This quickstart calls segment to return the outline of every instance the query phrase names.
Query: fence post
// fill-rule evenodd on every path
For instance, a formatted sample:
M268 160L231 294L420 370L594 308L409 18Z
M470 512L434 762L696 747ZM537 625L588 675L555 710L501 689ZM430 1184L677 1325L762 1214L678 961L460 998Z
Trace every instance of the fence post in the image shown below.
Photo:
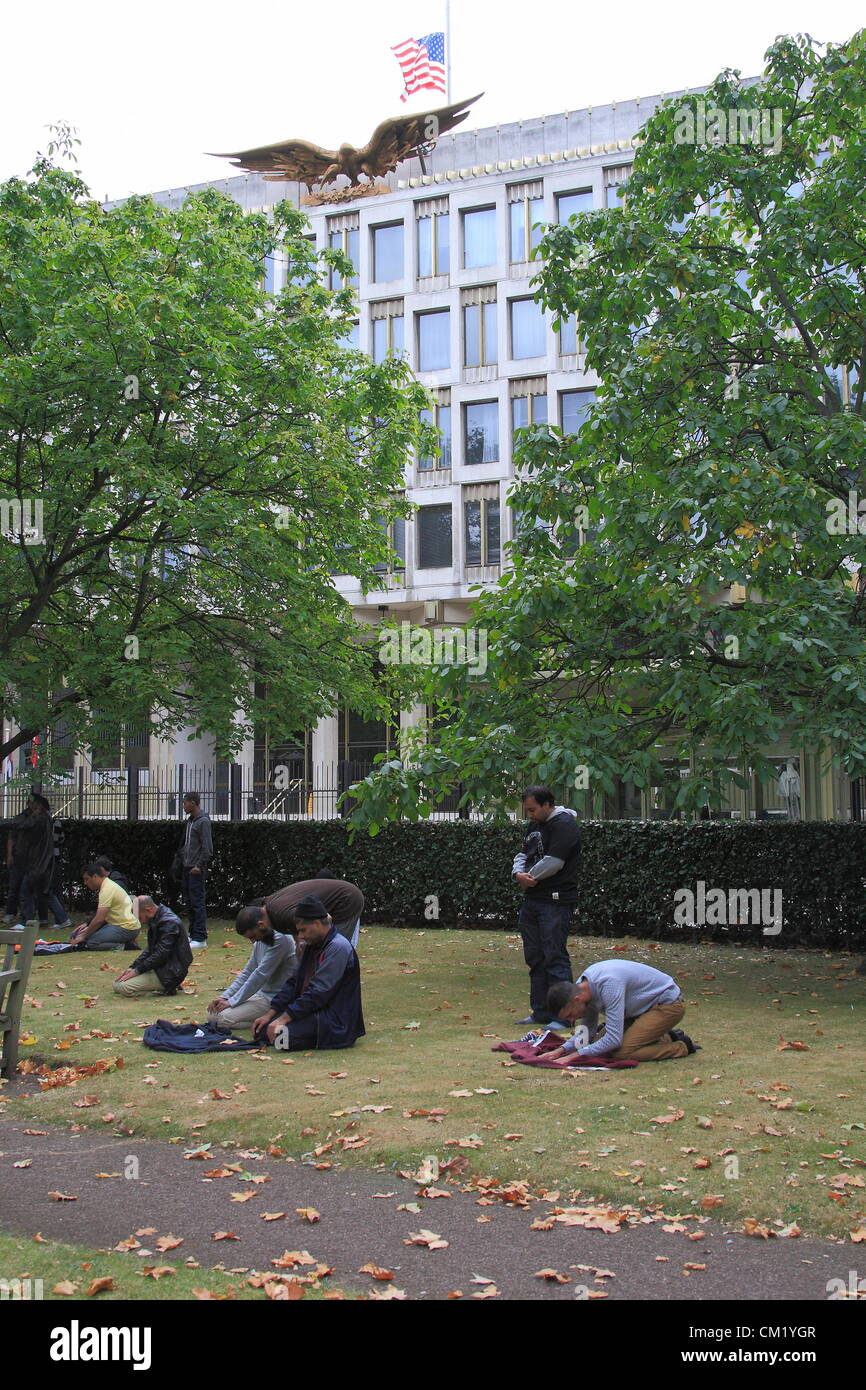
M230 796L229 817L231 821L240 821L242 817L242 766L232 762L229 766L230 786Z
M185 767L182 763L177 765L178 781L178 818L182 820L184 818L183 803L184 787Z
M78 819L84 819L84 765L80 764L77 771L77 807Z
M139 818L139 776L140 770L138 766L127 767L127 820L134 821Z

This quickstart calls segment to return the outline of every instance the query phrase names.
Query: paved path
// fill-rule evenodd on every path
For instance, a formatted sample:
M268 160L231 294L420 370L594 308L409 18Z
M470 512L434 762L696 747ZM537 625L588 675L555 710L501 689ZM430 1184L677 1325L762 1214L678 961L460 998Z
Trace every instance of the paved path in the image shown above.
M496 1199L479 1206L480 1191L464 1192L443 1177L434 1186L453 1195L428 1199L418 1195L419 1184L388 1169L328 1168L211 1145L212 1160L185 1159L183 1146L59 1129L29 1136L24 1129L45 1130L45 1122L37 1119L0 1118L0 1229L109 1250L142 1227L156 1227L158 1234L140 1241L159 1263L179 1264L190 1255L206 1268L219 1263L267 1272L285 1250L305 1250L334 1269L329 1282L351 1292L389 1287L357 1271L369 1260L394 1272L393 1284L411 1299L439 1299L459 1289L465 1299L485 1290L472 1276L492 1281L502 1300L551 1300L605 1293L608 1300L827 1300L827 1280L847 1277L855 1252L829 1240L763 1239L728 1233L714 1220L699 1227L701 1239L663 1231L660 1223L632 1225L612 1233L555 1223L547 1230L530 1229L533 1222L570 1203L565 1192L557 1202L536 1198L524 1209ZM266 1182L254 1183L237 1175L205 1179L204 1172L233 1162ZM436 1250L402 1242L425 1228L449 1243ZM183 1244L165 1255L156 1251L156 1239L169 1233L183 1238ZM534 1277L544 1267L571 1277L563 1285ZM316 1208L322 1218L312 1225L296 1214L296 1208ZM131 1156L138 1164L138 1180L122 1177ZM53 1201L48 1194L53 1190L76 1196L75 1202ZM239 1240L213 1241L213 1232L234 1231ZM267 1223L260 1215L264 1212L286 1212L286 1218ZM245 1202L232 1201L231 1192L254 1192ZM397 1209L409 1201L418 1203L418 1212ZM611 1272L613 1277L594 1275L593 1268ZM14 1163L29 1159L29 1167L14 1169ZM686 1272L687 1263L707 1266Z

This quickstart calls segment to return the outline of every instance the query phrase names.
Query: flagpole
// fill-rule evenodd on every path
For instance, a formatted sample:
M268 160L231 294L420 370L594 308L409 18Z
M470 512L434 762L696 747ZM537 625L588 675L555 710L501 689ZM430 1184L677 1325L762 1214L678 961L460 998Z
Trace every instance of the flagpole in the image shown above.
M446 104L450 104L451 100L451 32L450 9L450 0L445 0L445 27L446 71Z

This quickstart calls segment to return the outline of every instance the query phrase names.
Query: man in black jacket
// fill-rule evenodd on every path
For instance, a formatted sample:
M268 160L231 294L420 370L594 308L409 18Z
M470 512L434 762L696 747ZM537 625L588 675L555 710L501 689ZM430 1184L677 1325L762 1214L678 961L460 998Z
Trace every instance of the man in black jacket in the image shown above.
M548 1024L557 1022L549 1010L547 1000L550 987L560 981L572 982L573 978L567 943L574 903L577 899L577 866L580 848L580 834L575 812L556 804L554 794L546 786L534 785L526 789L522 797L524 811L529 821L521 852L515 857L512 868L513 879L525 892L518 923L523 942L525 960L530 970L530 1014L522 1023Z
M192 963L192 954L186 928L179 918L165 905L158 905L150 896L141 896L139 900L139 915L141 922L147 926L147 946L130 968L122 972L114 981L114 992L124 997L134 997L151 992L176 993Z

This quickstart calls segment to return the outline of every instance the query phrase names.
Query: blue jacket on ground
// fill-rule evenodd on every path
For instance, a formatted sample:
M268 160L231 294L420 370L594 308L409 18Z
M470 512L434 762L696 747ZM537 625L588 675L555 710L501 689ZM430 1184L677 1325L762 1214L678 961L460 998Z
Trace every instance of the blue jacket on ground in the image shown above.
M288 1012L293 1023L308 1021L316 1026L315 1042L308 1045L326 1049L349 1047L365 1033L361 1002L360 969L357 955L347 939L333 928L319 945L306 945L301 956L297 972L271 1000L271 1009L278 1015Z

